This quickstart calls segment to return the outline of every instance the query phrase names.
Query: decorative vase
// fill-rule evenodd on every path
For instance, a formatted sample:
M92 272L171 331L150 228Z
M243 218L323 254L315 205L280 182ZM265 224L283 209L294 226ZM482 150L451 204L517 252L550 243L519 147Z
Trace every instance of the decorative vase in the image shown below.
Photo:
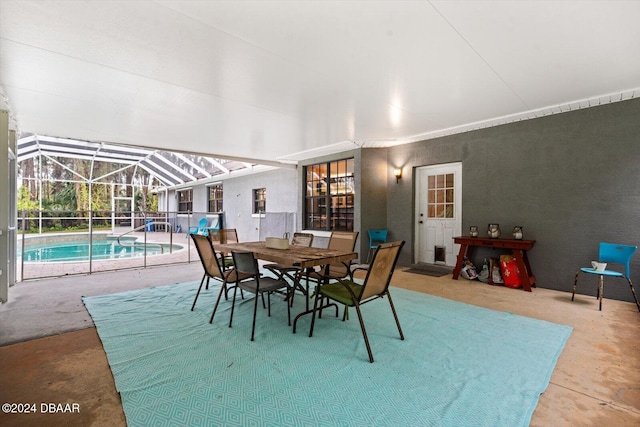
M499 224L491 223L488 226L488 236L491 238L499 238L501 233L500 229Z
M470 226L470 230L469 233L470 237L476 237L479 235L478 228L477 226Z
M513 238L517 240L522 240L523 238L523 230L521 226L515 226L513 230Z

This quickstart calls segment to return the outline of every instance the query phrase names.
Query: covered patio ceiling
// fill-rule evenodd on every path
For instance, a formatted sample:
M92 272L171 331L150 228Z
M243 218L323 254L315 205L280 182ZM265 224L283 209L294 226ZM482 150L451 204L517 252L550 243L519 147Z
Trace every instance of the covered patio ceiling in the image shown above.
M12 126L22 132L94 142L180 151L271 165L289 163L359 147L384 147L634 98L640 96L640 1L631 1L225 1L4 1L0 2L0 108L10 109Z

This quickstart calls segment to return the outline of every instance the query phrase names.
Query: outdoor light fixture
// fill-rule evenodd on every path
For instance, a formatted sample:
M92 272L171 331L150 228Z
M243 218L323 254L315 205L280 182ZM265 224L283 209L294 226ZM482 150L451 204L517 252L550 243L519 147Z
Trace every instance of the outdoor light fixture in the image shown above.
M402 177L402 169L400 168L395 168L393 172L393 173L396 178L396 182L398 183L400 178Z

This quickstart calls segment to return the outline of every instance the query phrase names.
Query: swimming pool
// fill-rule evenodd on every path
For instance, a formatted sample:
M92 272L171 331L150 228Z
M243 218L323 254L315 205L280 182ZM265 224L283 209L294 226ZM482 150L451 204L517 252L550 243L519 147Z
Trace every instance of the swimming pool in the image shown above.
M70 262L89 261L89 239L87 235L83 237L76 237L71 240L39 242L32 245L25 245L24 262ZM141 257L145 255L144 242L139 242L134 238L121 238L119 245L115 236L105 238L94 238L91 249L91 259L95 261L104 260L115 260ZM146 256L165 254L182 249L182 245L147 242Z

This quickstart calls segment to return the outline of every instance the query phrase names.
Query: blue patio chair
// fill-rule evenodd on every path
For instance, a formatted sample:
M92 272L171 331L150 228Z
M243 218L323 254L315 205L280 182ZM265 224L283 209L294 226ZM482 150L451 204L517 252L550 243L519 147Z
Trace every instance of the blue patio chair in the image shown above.
M190 226L188 230L188 235L193 234L197 234L201 235L208 236L207 225L208 225L208 221L206 217L204 217L199 220L199 222L197 226Z
M367 259L367 265L372 253L377 247L379 245L387 241L388 230L384 229L368 229L369 241L369 249Z
M619 264L624 267L624 273L612 270L606 269L602 271L598 271L592 267L580 268L576 273L573 286L572 301L574 300L577 284L578 276L581 272L584 273L598 275L599 280L596 297L599 298L599 310L602 311L603 288L604 276L623 278L627 280L630 286L634 300L640 312L640 305L630 278L630 260L632 256L637 250L637 246L622 245L609 243L600 243L599 245L599 253L598 260L600 263Z

